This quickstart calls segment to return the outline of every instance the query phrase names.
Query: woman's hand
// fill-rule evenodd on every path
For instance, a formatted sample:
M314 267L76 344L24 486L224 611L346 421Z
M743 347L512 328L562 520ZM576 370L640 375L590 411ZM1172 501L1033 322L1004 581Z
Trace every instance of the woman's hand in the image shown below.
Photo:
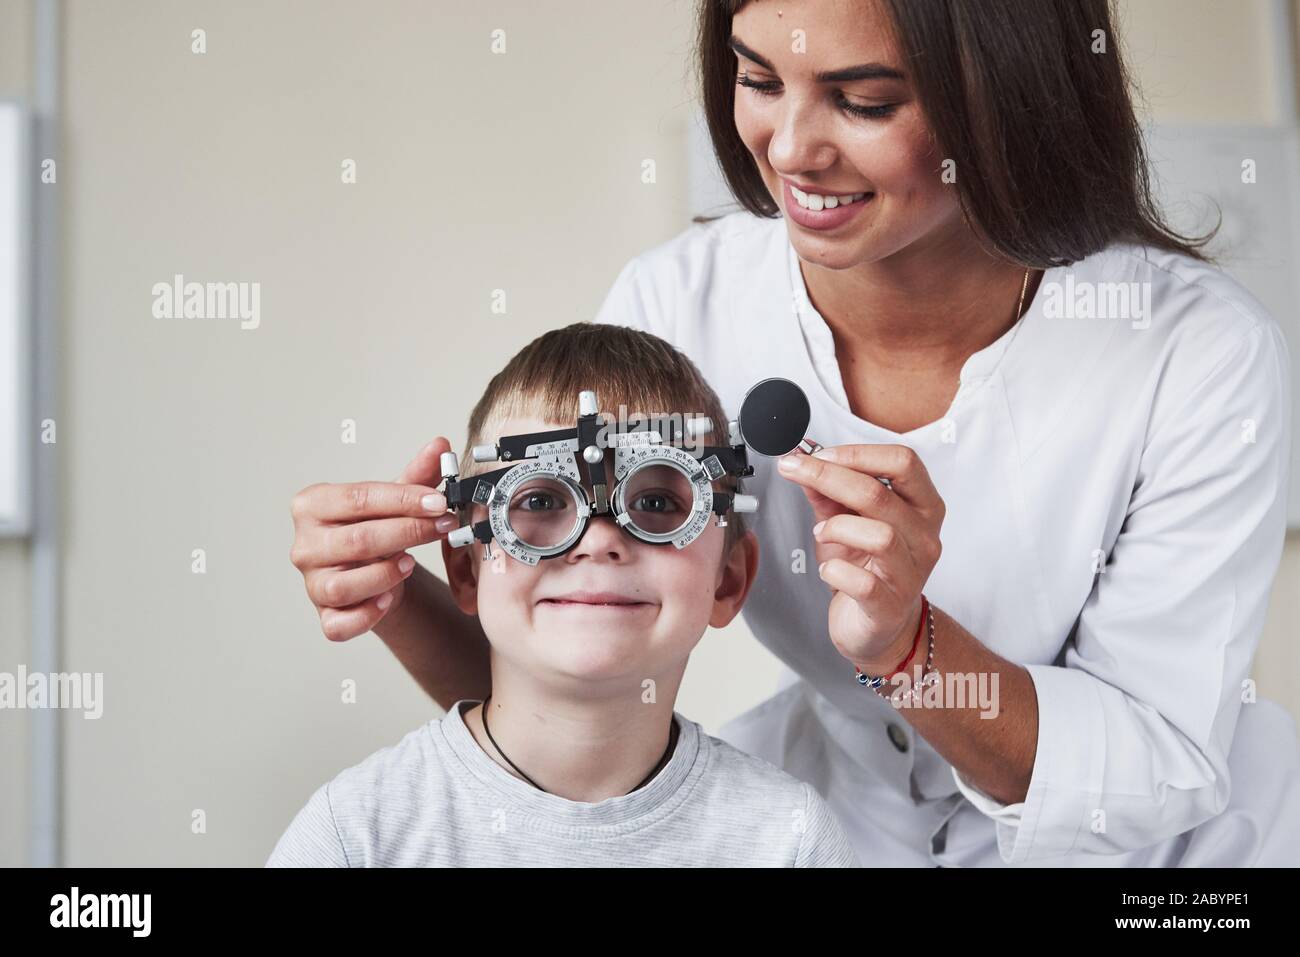
M406 580L415 566L415 559L404 550L439 539L459 523L454 515L447 515L446 499L435 487L441 483L440 455L451 448L447 439L439 436L422 449L394 483L368 482L312 485L295 494L291 508L296 533L289 560L302 572L307 593L319 612L322 630L328 639L341 642L370 630L401 604ZM439 528L440 517L447 527Z
M887 674L908 655L920 625L921 593L941 553L940 530L946 509L918 455L905 445L843 445L823 449L811 456L797 451L780 459L780 474L801 485L816 515L814 530L820 577L833 589L829 617L829 636L842 655L868 675ZM889 478L892 488L881 482L878 477Z

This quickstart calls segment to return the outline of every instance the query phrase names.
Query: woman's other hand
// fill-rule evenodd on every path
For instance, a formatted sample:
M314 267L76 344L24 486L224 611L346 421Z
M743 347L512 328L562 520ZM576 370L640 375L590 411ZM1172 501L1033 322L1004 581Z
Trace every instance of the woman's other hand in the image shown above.
M400 606L406 581L417 563L405 550L442 538L459 523L454 514L448 514L445 498L436 488L441 482L440 455L451 449L448 439L439 436L423 448L393 483L367 482L310 485L293 497L291 508L295 532L289 560L303 575L307 594L318 610L323 634L332 641L347 640L368 631Z

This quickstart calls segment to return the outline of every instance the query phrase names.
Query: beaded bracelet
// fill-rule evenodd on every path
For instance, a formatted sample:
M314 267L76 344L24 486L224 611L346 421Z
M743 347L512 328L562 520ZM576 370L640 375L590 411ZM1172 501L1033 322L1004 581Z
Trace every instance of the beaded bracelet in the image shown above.
M932 611L927 598L922 594L922 611L921 620L912 649L899 667L887 675L872 677L865 674L855 665L856 676L859 684L871 687L879 696L887 698L891 695L882 694L880 688L897 674L904 673L915 655L919 642L920 636L928 630L928 647L926 660L920 679L915 686L902 694L899 700L908 701L920 694L922 687L932 683L936 675L933 669L934 639L934 621Z
M933 663L934 645L934 620L931 612L928 616L928 632L929 648L925 665L921 674L914 686L903 692L893 699L893 703L897 706L908 704L914 699L920 696L924 688L935 684L939 679L939 674L934 669Z

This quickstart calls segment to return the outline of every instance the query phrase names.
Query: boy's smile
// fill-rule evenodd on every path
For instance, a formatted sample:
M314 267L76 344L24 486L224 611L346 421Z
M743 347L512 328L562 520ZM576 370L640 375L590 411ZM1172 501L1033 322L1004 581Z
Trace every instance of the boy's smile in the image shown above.
M652 603L641 599L612 592L599 592L576 590L558 595L540 599L536 603L541 607L564 609L592 609L624 612L642 610L654 607Z

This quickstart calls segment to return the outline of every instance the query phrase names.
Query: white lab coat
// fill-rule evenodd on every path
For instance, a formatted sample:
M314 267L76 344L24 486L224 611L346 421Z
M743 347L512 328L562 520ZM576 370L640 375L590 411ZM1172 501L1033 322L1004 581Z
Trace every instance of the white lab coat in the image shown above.
M956 398L943 419L901 435L862 420L849 410L829 328L809 302L784 222L739 213L689 229L627 263L596 318L657 333L691 356L734 416L746 389L767 375L798 381L812 402L811 436L823 444L903 443L918 451L946 504L942 555L925 589L928 597L994 651L1027 667L1038 695L1039 725L1034 771L1025 801L1004 807L967 783L888 703L861 685L826 636L829 590L816 574L811 511L800 489L760 456L747 487L762 503L753 523L761 544L760 573L742 614L754 634L798 677L773 698L729 723L718 734L816 786L839 816L864 864L933 866L1035 863L1108 866L1300 863L1300 763L1294 722L1281 707L1251 698L1248 680L1283 542L1290 440L1289 357L1280 328L1258 301L1228 276L1189 258L1133 245L1115 245L1074 265L1049 270L1020 322L965 362ZM1113 298L1114 283L1135 283L1129 307Z

